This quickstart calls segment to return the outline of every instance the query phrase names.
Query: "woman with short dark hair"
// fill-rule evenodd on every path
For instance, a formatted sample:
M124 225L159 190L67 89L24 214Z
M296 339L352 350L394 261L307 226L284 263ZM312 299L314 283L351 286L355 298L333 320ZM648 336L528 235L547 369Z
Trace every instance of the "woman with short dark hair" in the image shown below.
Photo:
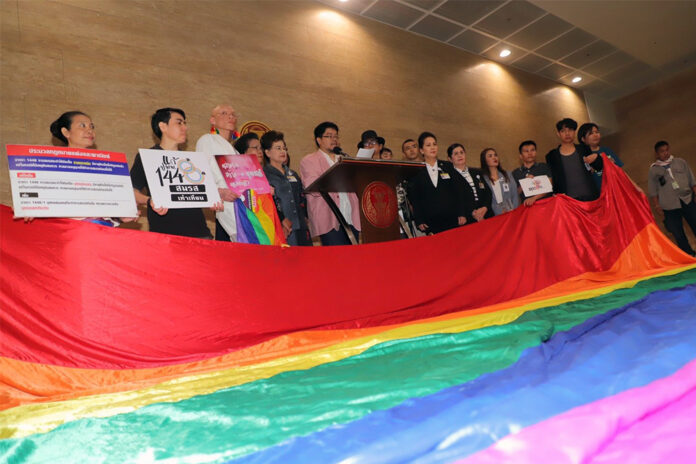
M313 246L307 223L307 209L300 176L286 164L287 158L287 150L283 133L276 131L270 131L265 134L260 139L264 160L263 170L270 184L274 189L273 195L278 213L288 244L292 246Z

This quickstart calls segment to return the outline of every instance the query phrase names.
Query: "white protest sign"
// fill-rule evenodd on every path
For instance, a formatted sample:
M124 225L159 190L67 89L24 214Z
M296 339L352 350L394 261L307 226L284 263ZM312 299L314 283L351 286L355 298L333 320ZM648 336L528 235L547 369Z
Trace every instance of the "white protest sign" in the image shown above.
M205 153L147 149L140 149L139 151L145 172L152 201L156 207L177 208L194 208L209 207L220 201L218 190L212 175L209 163L212 159L211 155Z
M550 193L553 191L551 182L548 176L544 175L528 178L524 178L519 180L521 187L525 197L530 197L541 194Z

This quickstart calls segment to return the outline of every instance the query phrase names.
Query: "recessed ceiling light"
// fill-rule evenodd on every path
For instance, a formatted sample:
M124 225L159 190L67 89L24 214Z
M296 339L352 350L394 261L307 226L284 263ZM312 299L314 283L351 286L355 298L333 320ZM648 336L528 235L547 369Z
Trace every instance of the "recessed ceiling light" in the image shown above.
M583 77L577 76L572 79L572 83L577 83L581 81Z
M340 0L338 1L344 3L348 1L349 0Z
M504 58L510 55L511 53L512 52L508 49L504 49L500 52L499 56L502 58Z

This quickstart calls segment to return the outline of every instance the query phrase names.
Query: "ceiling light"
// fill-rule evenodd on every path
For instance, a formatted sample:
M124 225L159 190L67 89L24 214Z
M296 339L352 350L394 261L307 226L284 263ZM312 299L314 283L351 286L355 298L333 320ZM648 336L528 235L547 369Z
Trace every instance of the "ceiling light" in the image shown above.
M349 0L340 0L338 1L344 3L348 1Z
M500 52L499 56L502 58L504 58L510 55L511 53L512 52L508 49L504 49Z
M577 83L581 81L583 77L577 76L572 79L572 83Z

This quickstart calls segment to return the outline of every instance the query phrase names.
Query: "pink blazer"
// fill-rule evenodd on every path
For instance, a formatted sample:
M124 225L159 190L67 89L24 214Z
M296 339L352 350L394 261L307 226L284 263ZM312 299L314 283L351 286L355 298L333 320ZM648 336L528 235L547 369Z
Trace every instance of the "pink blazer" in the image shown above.
M307 205L310 224L310 229L312 236L322 235L340 227L338 221L334 215L326 202L319 193L307 193ZM300 172L302 179L303 186L306 188L308 186L330 167L328 162L321 151L319 149L314 153L308 154L301 160L300 167ZM361 230L360 220L359 202L356 193L348 193L352 211L352 224L357 230ZM339 204L339 194L335 192L328 193L338 206Z

